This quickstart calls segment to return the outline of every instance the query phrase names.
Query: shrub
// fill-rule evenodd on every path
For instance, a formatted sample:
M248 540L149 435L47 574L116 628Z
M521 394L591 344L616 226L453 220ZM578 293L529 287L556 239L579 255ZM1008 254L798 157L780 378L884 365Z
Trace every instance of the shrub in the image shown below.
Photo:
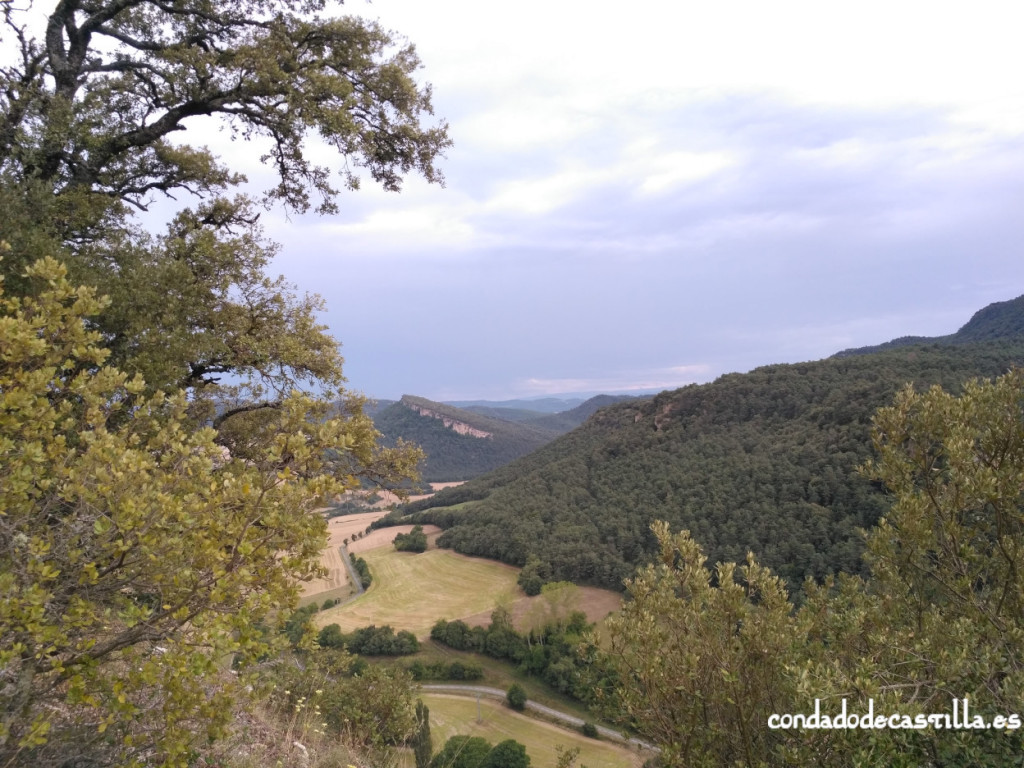
M518 711L522 711L525 707L527 700L527 696L525 690L519 684L515 683L507 690L506 699L509 707Z

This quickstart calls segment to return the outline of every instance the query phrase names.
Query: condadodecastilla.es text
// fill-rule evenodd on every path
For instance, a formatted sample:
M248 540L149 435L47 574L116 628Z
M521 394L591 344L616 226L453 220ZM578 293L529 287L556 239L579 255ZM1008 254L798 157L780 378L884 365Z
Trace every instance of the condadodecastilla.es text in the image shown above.
M996 715L989 719L979 714L971 715L968 698L953 699L951 711L945 713L906 715L898 714L874 714L874 700L869 698L867 711L862 713L849 712L846 698L841 701L841 711L833 715L821 713L821 699L815 699L814 714L771 714L768 719L768 728L773 729L921 729L981 730L991 729L1004 730L1015 730L1021 728L1022 720L1020 714Z

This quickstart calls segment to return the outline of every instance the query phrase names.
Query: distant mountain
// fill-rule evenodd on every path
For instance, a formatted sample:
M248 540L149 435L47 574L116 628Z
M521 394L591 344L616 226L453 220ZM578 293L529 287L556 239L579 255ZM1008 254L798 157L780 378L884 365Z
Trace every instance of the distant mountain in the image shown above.
M704 547L710 561L742 561L750 550L797 589L806 577L820 579L830 572L862 570L860 529L873 525L888 506L887 496L857 473L857 467L871 454L869 435L872 415L909 381L920 389L937 384L955 393L969 377L993 377L1024 361L1022 298L986 307L958 332L954 343L929 338L922 344L894 342L873 351L855 351L817 362L769 366L602 409L579 427L521 459L470 482L404 508L408 519L436 523L445 529L438 544L522 566L533 555L546 577L615 588L655 551L649 523L666 518L675 529L687 528Z
M877 345L844 350L833 356L839 358L867 354L894 348L926 344L955 345L988 341L1011 341L1024 340L1024 295L1008 301L993 303L975 313L969 321L954 334L936 337L905 336Z
M540 447L561 434L577 426L603 405L617 401L616 397L598 396L563 414L547 414L532 412L524 416L520 411L509 411L515 418L501 418L495 415L511 409L487 408L481 412L432 401L419 397L406 395L399 401L391 403L372 414L375 425L384 437L384 444L393 444L399 438L419 444L428 455L421 469L424 480L430 482L465 480L501 466Z
M582 397L559 398L555 397L543 397L534 399L514 399L501 401L479 400L447 401L446 404L461 408L470 409L481 408L486 409L497 408L529 411L543 413L555 413L569 410L578 406L585 402L586 398Z
M552 414L548 412L528 409L477 405L467 405L464 409L476 413L493 418L517 422L529 422Z
M567 432L579 426L600 409L621 402L635 398L623 395L597 395L569 410L532 419L524 422L531 425L553 430L560 434Z

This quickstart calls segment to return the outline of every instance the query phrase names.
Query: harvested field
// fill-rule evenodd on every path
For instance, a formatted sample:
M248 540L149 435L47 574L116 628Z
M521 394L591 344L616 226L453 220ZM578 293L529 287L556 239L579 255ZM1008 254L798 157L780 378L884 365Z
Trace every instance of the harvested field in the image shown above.
M389 624L396 630L409 630L421 638L428 638L430 629L438 618L456 619L490 611L499 601L523 595L516 584L519 569L489 560L468 557L446 550L431 549L423 553L396 552L392 547L386 546L362 553L373 575L373 583L364 595L347 604L318 613L313 619L319 627L337 622L345 633L364 626Z
M400 533L408 533L413 529L414 525L404 525L378 529L349 544L349 551L358 554L364 553L371 550L391 545L396 535ZM428 538L428 543L433 543L442 530L434 525L424 525L423 529Z
M567 607L568 611L582 610L590 623L598 623L604 620L609 614L619 610L622 604L622 595L611 591L592 587L576 587L576 599ZM521 631L527 631L532 628L542 626L547 615L545 602L542 595L532 597L522 596L512 602L509 607L515 628ZM465 622L471 626L487 626L490 622L490 609L463 618Z
M368 512L332 518L328 520L329 546L339 547L345 538L351 539L356 533L361 533L374 521L387 514L387 510L373 510Z
M378 500L372 504L367 504L367 507L376 510L383 509L392 505L404 503L397 495L389 491L377 491ZM458 481L456 482L437 482L429 484L432 490L431 493L414 495L407 496L407 501L415 501L430 497L439 491L451 487L459 486L466 481ZM366 491L350 492L343 495L341 499L365 498Z
M639 768L647 756L612 742L589 739L574 731L516 713L494 700L480 699L481 722L477 721L477 702L472 698L436 693L424 693L421 697L430 710L430 726L435 750L440 750L449 737L460 734L483 737L494 745L509 738L524 744L534 766L555 766L557 759L556 746L567 748L579 747L581 751L577 764L610 768Z
M352 593L346 568L342 561L338 546L329 546L321 553L321 564L327 568L328 574L323 578L304 583L301 597L306 598L318 595L322 593L331 592L331 597L341 596L342 590L346 595Z

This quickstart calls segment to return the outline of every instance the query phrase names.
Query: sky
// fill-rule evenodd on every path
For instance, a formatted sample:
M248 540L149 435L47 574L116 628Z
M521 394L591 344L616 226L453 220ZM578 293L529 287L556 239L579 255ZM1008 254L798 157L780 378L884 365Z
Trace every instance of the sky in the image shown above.
M413 41L424 64L418 79L432 84L436 117L448 121L454 145L440 163L447 180L444 188L411 177L398 195L367 184L341 198L341 213L326 217L270 214L267 234L283 245L274 266L301 290L321 294L327 307L322 319L342 344L350 388L376 398L498 399L578 392L634 392L669 389L770 363L820 359L844 348L874 344L899 336L951 334L980 307L1024 294L1024 45L1024 4L1013 2L664 2L417 0L350 0L344 11L373 18Z

